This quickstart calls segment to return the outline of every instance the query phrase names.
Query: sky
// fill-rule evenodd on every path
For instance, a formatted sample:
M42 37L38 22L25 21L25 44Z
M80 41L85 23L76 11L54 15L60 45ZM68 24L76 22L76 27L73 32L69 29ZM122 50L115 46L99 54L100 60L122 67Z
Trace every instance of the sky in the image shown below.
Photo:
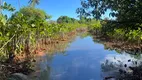
M68 16L73 18L77 18L76 9L80 7L81 7L81 5L80 0L40 0L40 4L35 7L45 10L43 11L46 11L46 13L52 16L52 20L56 20L59 18L57 17L64 16ZM2 0L4 1L11 4L17 9L15 10L17 10L21 9L19 7L18 0ZM28 1L30 0L20 0L20 7L23 7L28 5ZM4 11L6 15L7 13L10 17L11 13ZM102 17L108 16L106 17L110 17L108 15L110 14L106 13L106 15Z

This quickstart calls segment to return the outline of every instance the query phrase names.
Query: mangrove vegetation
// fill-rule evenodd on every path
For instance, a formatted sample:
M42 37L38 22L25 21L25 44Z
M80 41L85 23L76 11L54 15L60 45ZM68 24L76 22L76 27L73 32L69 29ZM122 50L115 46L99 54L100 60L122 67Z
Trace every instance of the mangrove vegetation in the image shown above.
M76 36L87 37L88 33L93 39L94 43L100 43L104 45L105 49L110 50L116 50L116 52L121 53L126 52L135 55L140 56L142 47L142 0L81 0L81 7L76 9L76 13L78 14L78 18L73 18L65 15L61 15L57 20L53 21L51 19L53 14L49 14L44 10L38 8L37 5L40 5L40 0L29 0L28 5L20 6L20 0L16 0L19 4L19 11L10 3L5 2L2 0L0 0L0 80L7 80L9 76L9 80L13 80L15 75L20 75L16 73L22 73L24 77L24 75L28 75L34 71L35 66L37 57L45 55L46 52L51 58L57 53L62 53L65 55L68 45L76 39ZM121 65L127 68L127 64L123 64L123 61L117 61L121 64L115 66L113 60L112 63L107 60L101 65L102 70L106 70L110 66L117 69L124 74L121 79L119 76L115 75L118 79L130 80L141 80L141 72L137 71L142 69L140 67L140 62L138 59L134 61L136 66L130 67L131 71L135 75L129 74L124 70L118 68L119 65ZM101 17L107 13L108 13L111 18L105 17ZM113 77L105 77L104 80L109 80L109 78L115 78ZM5 14L5 11L10 12L11 16L9 14ZM128 76L130 76L133 78L128 79ZM128 62L134 62L129 59ZM137 60L139 62L139 65L137 65ZM49 75L48 73L48 77L50 77Z

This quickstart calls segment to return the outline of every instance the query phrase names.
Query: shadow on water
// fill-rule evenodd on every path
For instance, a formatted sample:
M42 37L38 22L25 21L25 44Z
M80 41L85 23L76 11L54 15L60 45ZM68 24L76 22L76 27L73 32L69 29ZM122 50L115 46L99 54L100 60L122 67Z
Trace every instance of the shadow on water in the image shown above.
M124 53L123 54L113 55L108 55L102 63L101 65L103 76L106 80L112 80L110 79L119 80L142 80L142 76L141 78L142 74L142 55L138 55L140 56L138 58L137 56Z

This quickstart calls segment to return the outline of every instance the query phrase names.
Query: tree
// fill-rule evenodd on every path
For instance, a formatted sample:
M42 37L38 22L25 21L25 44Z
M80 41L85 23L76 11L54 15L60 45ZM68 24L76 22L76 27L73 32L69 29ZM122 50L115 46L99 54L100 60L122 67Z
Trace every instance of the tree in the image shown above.
M87 22L87 18L85 17L80 17L80 18L79 22L82 23L86 23Z
M73 18L71 18L67 16L61 16L57 19L57 23L72 23L77 22L77 20Z
M18 0L18 5L20 10L20 0Z
M40 2L40 0L30 0L29 3L31 7L35 7L36 3L38 5Z
M11 4L7 4L5 1L3 5L3 3L2 0L0 0L0 15L2 15L2 11L4 10L13 11L15 10L14 6L13 8Z
M1 4L0 8L1 6L1 10L6 10L11 11L15 11L15 9L11 4L7 4L5 1L3 5Z
M0 23L4 25L6 24L7 19L7 15L2 14L3 9L4 10L11 11L11 12L15 10L15 8L10 5L12 4L7 4L5 1L3 5L2 4L2 0L0 0Z
M0 0L0 13L2 13L2 0Z
M40 9L29 7L23 7L25 8L21 8L19 12L21 13L29 19L27 20L33 20L33 21L37 19L38 21L38 19L43 20L45 20L51 18L51 16L47 15L46 12Z
M115 20L122 22L142 22L142 15L141 17L142 13L142 0L82 0L81 3L82 7L77 9L77 13L84 16L92 16L98 19L100 19L100 18L107 10L111 10L110 15L110 16L118 18Z

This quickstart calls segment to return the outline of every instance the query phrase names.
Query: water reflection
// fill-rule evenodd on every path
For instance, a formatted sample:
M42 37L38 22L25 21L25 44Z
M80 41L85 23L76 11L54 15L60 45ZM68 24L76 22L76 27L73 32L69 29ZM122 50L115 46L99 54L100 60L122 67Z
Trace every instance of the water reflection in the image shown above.
M45 70L46 67L49 66L50 66L50 70L49 72L50 76L50 80L101 80L101 74L100 59L101 61L104 57L109 51L105 50L101 50L104 49L104 46L101 44L94 43L92 40L92 37L88 36L84 38L80 38L78 35L73 43L70 44L70 47L67 48L65 53L63 54L59 52L51 56L49 54L42 57L42 62L38 62L40 63L41 74L49 70ZM44 75L43 75L44 77L46 76ZM109 52L112 53L114 52ZM52 59L49 59L50 58Z
M105 80L140 80L141 72L137 72L142 69L141 68L142 59L142 55L132 55L125 53L122 51L118 49L113 49L115 48L110 49L109 47L104 46L103 42L100 41L92 38L91 36L88 36L88 34L84 34L75 38L74 36L70 41L60 43L55 45L51 48L50 53L48 53L39 58L38 62L37 63L37 67L35 68L36 72L36 76L34 80ZM120 53L122 54L117 54ZM127 77L130 76L132 77Z
M60 43L54 44L50 44L46 47L48 47L48 51L47 54L43 54L42 56L38 56L36 60L37 61L35 65L37 65L34 70L36 71L28 76L30 77L30 78L34 80L51 80L51 75L50 77L51 73L52 67L51 65L55 56L56 55L60 54L61 55L66 56L66 51L72 41L74 41L74 40L76 37L76 35L72 35L74 36L70 36L68 40L59 42ZM44 47L46 46L45 44Z
M109 80L113 78L113 79L118 80L123 80L121 79L126 80L141 80L142 78L141 79L142 74L141 69L142 71L142 55L138 55L141 57L137 57L134 55L132 55L125 53L121 54L115 55L109 55L105 58L104 62L102 62L101 66L103 74L103 77L107 80Z
M50 80L50 75L51 69L50 65L53 58L53 56L49 56L46 55L39 57L36 59L37 61L35 65L36 65L34 68L35 72L31 73L28 77L30 78L28 79L35 80Z
M124 52L135 55L140 54L142 53L142 48L138 48L136 45L132 45L124 44L124 42L120 43L122 42L117 42L109 40L108 40L105 38L101 37L97 37L93 36L93 41L97 43L103 44L104 45L104 49L112 51L114 50L118 53L123 53ZM131 44L131 43L130 42L130 44Z
M50 80L50 67L47 67L47 69L43 71L42 72L40 75L39 80Z

